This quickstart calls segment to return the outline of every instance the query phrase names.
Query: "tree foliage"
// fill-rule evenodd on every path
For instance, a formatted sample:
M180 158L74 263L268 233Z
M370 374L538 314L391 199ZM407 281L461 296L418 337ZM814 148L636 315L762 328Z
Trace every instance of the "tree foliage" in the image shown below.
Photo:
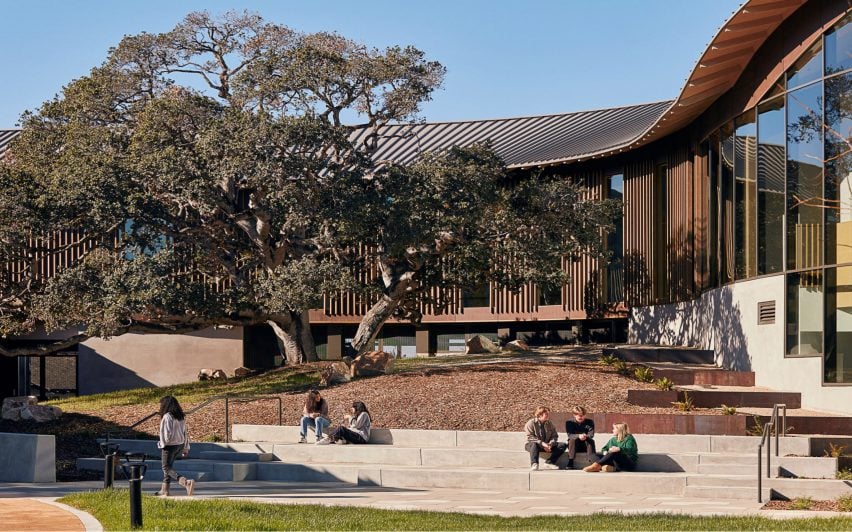
M0 260L35 264L39 255L69 251L34 244L31 237L71 231L78 236L73 248L74 261L49 279L30 268L2 279L0 302L0 333L8 335L42 327L79 330L72 340L137 331L187 331L215 325L271 324L292 362L315 358L307 310L321 306L323 294L344 290L362 291L383 307L365 317L359 348L364 348L384 321L393 315L417 320L423 303L436 304L433 288L474 285L488 279L514 288L531 281L552 285L566 280L556 264L561 255L604 254L600 237L617 207L607 202L583 201L571 181L506 175L502 162L486 144L425 155L411 166L372 163L384 124L412 119L442 81L445 69L411 46L376 50L333 33L303 34L248 13L229 12L220 17L192 12L169 33L126 36L90 74L69 83L57 97L22 117L22 132L0 170ZM380 278L362 285L353 273L378 263Z

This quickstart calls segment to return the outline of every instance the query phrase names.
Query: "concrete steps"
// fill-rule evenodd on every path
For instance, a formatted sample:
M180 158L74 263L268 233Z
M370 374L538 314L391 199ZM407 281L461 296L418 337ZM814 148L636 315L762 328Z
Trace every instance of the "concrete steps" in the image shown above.
M230 481L252 480L298 482L330 482L393 488L450 488L485 490L499 487L506 490L571 492L581 483L586 494L628 493L642 492L668 496L703 496L709 494L723 498L756 498L756 449L759 438L743 436L670 435L636 434L640 452L639 468L634 472L589 474L578 470L587 464L585 454L578 455L574 470L529 470L528 455L523 449L524 435L519 432L460 431L432 431L393 429L374 429L370 445L338 445L320 446L298 443L298 427L235 425L232 432L236 439L262 438L266 441L223 443L200 443L192 445L192 458L177 461L175 468L182 474L201 480ZM790 456L775 457L773 452L771 474L834 478L838 460L824 457ZM850 489L842 481L824 480L825 484L794 484L802 479L764 478L765 488L780 497L799 492L827 494ZM162 480L155 440L116 440L123 451L143 452L150 456L147 480ZM780 439L781 454L809 454L813 445L809 437L784 437ZM80 458L78 468L103 471L102 458ZM568 457L562 457L560 464L565 465Z
M725 370L712 364L692 364L665 362L645 362L644 365L652 369L654 378L658 379L667 378L676 385L711 385L734 386L754 386L755 382L754 372Z

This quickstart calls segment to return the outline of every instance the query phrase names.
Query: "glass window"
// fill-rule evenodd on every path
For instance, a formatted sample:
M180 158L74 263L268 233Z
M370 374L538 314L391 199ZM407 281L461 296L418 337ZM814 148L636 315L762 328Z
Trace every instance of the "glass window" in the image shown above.
M721 195L720 230L721 234L720 251L721 279L722 285L734 281L734 191L733 185L734 155L733 128L731 124L726 124L721 129L720 158L720 187Z
M801 56L787 72L787 89L791 89L796 87L818 79L822 77L823 56L822 53L822 43L820 39L807 51Z
M668 273L670 269L668 251L668 165L664 163L658 163L655 170L654 187L654 216L653 247L654 266L653 277L654 298L659 302L667 302L669 298L669 292Z
M822 105L822 82L787 93L787 224L787 266L791 269L803 269L822 265L823 241L823 162Z
M718 133L714 133L706 143L708 186L708 248L710 283L710 288L719 286L719 201L719 183L718 172L719 158L718 154L719 144L719 138Z
M784 99L778 98L759 106L758 111L758 138L757 223L758 239L757 258L758 274L763 275L783 271L783 221L785 206L784 196L785 186L785 132Z
M607 300L611 303L623 300L623 258L624 254L623 245L623 214L614 219L613 230L608 233L608 249L611 254L611 261L607 267L607 277L606 281L607 293ZM623 201L624 191L624 182L623 173L608 175L607 198Z
M850 13L829 32L825 36L825 71L827 75L852 68L852 24L848 24L852 19L852 13Z
M735 196L735 257L736 279L755 277L756 273L757 228L756 224L757 162L757 132L754 110L749 110L735 120L734 154Z
M852 72L825 79L825 194L826 264L852 263L852 100Z
M826 269L826 302L824 382L829 383L852 383L852 267L843 267Z
M822 270L813 270L788 275L787 280L786 323L786 355L791 356L814 356L822 354L823 324L823 299Z
M468 290L463 290L463 307L467 308L470 307L490 307L490 285L486 282L475 287L475 288Z
M560 286L554 285L545 285L543 286L539 286L539 306L556 305L562 305L562 291Z

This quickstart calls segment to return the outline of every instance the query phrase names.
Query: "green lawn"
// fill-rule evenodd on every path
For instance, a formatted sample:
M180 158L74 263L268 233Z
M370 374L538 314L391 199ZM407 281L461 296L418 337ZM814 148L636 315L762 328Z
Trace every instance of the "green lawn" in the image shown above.
M163 395L172 395L178 397L183 404L197 403L213 397L227 394L259 396L269 395L298 390L317 383L319 379L318 369L314 367L294 367L250 377L202 381L159 387L149 387L62 399L49 402L68 411L85 412L96 411L105 407L152 404L152 412Z
M315 363L305 366L286 367L255 376L193 382L163 387L148 387L56 400L45 403L59 406L67 411L78 412L93 412L103 408L118 406L150 404L154 411L160 398L165 395L177 396L183 404L199 403L209 398L226 394L235 395L263 396L302 390L319 382L319 367L328 363ZM416 370L422 367L449 366L475 362L512 359L523 355L509 354L475 355L401 359L395 361L394 373Z
M545 516L528 518L511 518L440 512L383 510L354 507L327 507L316 505L282 505L223 500L197 500L161 499L144 495L143 500L143 530L585 530L852 530L852 517L776 520L760 517L713 517L679 516L662 514L638 515L597 514L572 517ZM105 530L125 530L130 528L128 490L106 490L72 495L61 498L61 502L88 512L100 521Z

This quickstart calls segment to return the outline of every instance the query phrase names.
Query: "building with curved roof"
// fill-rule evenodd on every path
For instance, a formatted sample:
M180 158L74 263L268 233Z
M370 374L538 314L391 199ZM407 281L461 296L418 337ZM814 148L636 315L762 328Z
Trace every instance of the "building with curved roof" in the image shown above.
M852 413L852 111L852 16L847 0L748 0L720 28L694 66L675 100L608 109L540 116L470 121L387 125L380 132L375 160L408 163L424 153L488 140L515 173L537 169L574 179L583 184L588 197L623 199L623 216L609 240L614 259L610 264L590 259L562 262L573 281L558 293L544 293L531 284L515 294L492 284L474 293L456 293L448 313L425 315L421 326L387 323L377 341L379 347L405 356L462 349L469 335L609 341L690 346L712 350L718 366L754 371L757 385L802 392L802 406ZM326 358L339 358L369 302L352 294L328 296L324 308L310 311L317 343ZM262 331L230 332L228 349L241 350L234 360L256 360L248 352ZM123 349L132 339L118 338L91 348L107 358ZM15 133L0 130L0 155ZM354 131L353 139L362 141L367 131Z

